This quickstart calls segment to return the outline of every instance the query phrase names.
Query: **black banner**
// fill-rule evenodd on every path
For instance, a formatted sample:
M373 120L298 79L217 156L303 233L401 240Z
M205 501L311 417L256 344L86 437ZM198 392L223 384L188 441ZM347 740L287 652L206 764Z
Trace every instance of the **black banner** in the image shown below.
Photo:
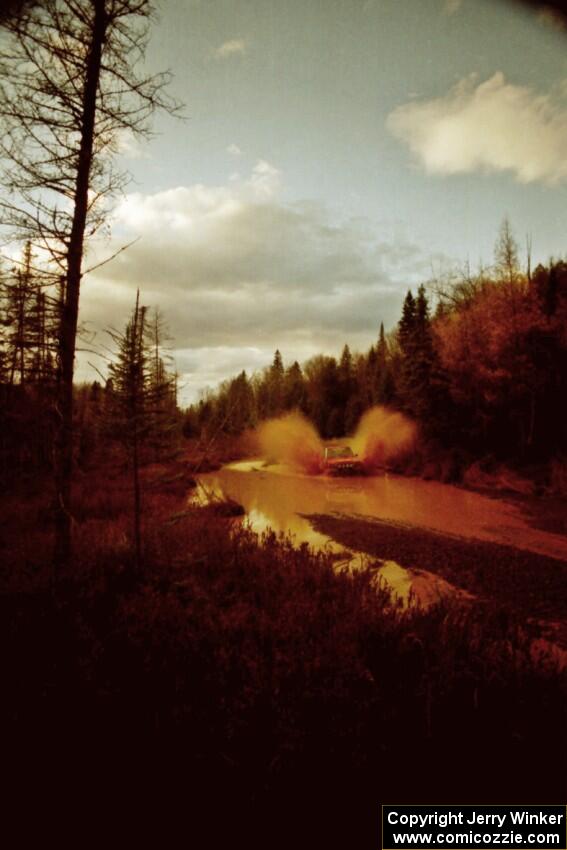
M476 805L423 806L415 805L382 805L382 847L386 850L404 850L419 847L440 848L519 848L540 848L544 850L567 850L566 806L562 805L553 806L547 805L496 806Z

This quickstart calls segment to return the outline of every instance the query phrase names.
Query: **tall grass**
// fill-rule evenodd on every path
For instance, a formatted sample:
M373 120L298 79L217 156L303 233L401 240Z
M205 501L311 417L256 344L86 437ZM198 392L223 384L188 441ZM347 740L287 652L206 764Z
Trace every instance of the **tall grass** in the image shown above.
M270 533L259 538L242 524L196 507L174 524L168 518L180 506L177 497L156 493L148 498L143 569L134 571L126 494L120 503L118 482L106 495L83 494L84 519L76 531L75 565L52 595L42 583L3 595L0 627L4 697L0 719L14 741L85 740L95 749L134 754L159 771L182 770L185 779L209 793L230 793L243 801L262 801L287 793L326 795L370 793L374 798L457 801L466 799L530 801L561 797L564 782L565 680L553 661L534 657L530 635L504 609L487 606L473 608L446 602L424 611L393 606L387 588L377 585L371 568L353 574L337 571L330 557Z

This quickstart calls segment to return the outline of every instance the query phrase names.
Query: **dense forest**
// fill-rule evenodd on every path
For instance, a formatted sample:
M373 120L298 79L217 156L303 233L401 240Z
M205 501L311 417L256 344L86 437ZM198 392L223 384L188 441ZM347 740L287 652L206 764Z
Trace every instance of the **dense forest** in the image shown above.
M298 409L311 419L325 439L352 433L363 412L374 405L384 405L404 412L418 422L426 455L435 456L453 449L449 478L459 474L453 466L489 456L523 465L543 463L559 458L567 447L567 264L559 260L526 272L520 269L517 244L505 219L496 244L494 265L477 273L456 273L407 293L398 325L387 335L381 323L377 342L364 354L352 353L346 344L339 359L321 354L301 365L296 361L286 367L278 350L270 367L250 377L244 371L189 409L185 423L186 435L219 429L236 434L282 412Z
M250 846L330 846L342 826L344 847L377 847L378 802L387 799L461 803L482 796L484 802L559 800L565 790L565 682L566 562L558 557L393 523L369 524L352 517L332 540L357 552L357 569L343 559L352 553L296 544L290 533L254 532L242 506L227 498L193 499L207 455L217 446L214 464L241 456L250 428L292 409L309 417L326 440L352 432L364 411L378 404L402 412L418 424L420 461L412 471L458 481L464 467L482 457L540 470L548 485L567 493L567 265L560 260L522 271L509 225L503 222L492 268L450 277L406 294L399 324L387 333L382 324L371 350L286 365L279 350L262 374L236 376L186 411L181 411L166 318L138 292L126 323L95 341L78 322L87 246L109 223L110 204L128 180L111 166L120 132L144 136L154 109L177 110L164 91L169 75L146 75L141 66L153 11L147 0L48 0L10 3L2 13L1 68L10 67L0 87L3 129L0 220L13 249L0 268L0 726L3 731L4 811L16 813L18 836L32 820L45 829L38 805L51 806L57 837L72 812L91 806L77 834L86 837L103 810L127 819L127 846L147 811L158 820L161 847L166 823L182 822L180 835L192 842L202 801L215 803L204 846L215 847L214 830L226 826L231 843L238 836L227 802L232 801ZM455 589L423 606L397 597L380 572L392 558L407 574L448 576ZM93 383L77 384L74 359L81 348L104 358ZM310 516L312 528L322 528L337 516ZM364 809L362 818L345 817L349 802ZM369 829L370 843L352 837ZM316 479L323 486L345 482Z
M381 323L377 341L366 353L353 353L346 344L339 359L321 353L300 366L296 360L286 367L279 349L269 367L249 377L244 370L183 412L177 407L177 376L172 369L171 340L159 309L150 310L137 300L127 327L120 332L109 328L104 351L106 366L97 381L75 387L75 455L79 464L88 464L102 445L120 445L128 456L159 458L159 453L183 436L207 447L222 435L237 436L264 420L295 410L309 417L325 440L352 434L364 411L378 404L404 412L419 424L421 466L413 469L447 480L459 480L466 465L489 458L527 468L545 467L557 490L564 487L564 455L567 449L567 267L562 260L525 272L520 269L517 245L505 220L495 248L496 264L475 274L455 273L406 294L399 323L388 334ZM58 300L51 281L35 266L29 242L22 263L4 271L0 285L0 390L2 394L0 474L4 476L51 465L56 421Z

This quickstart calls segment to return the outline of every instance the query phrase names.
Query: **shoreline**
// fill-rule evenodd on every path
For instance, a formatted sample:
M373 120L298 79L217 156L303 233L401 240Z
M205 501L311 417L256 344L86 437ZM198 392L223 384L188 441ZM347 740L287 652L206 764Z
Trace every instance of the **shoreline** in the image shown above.
M423 570L438 575L458 588L474 595L481 601L485 600L519 612L524 616L540 618L549 622L567 621L567 561L499 543L459 536L388 520L340 514L304 514L317 531L326 534L341 545L361 551L380 560L394 560L404 568L412 570Z

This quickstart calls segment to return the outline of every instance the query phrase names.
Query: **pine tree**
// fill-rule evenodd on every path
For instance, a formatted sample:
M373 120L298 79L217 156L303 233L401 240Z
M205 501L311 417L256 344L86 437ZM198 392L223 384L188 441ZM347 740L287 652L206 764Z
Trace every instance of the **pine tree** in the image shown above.
M398 336L401 352L401 372L400 390L402 404L405 410L419 419L426 420L431 408L431 388L430 383L433 360L433 351L428 300L422 284L418 290L417 300L410 291L406 297L398 330Z
M177 379L171 369L172 359L169 347L171 340L166 323L159 309L155 308L149 315L146 322L144 343L146 348L147 367L148 371L147 408L148 417L151 421L149 429L149 440L152 446L157 460L161 457L165 448L171 444L172 438L177 428L176 390Z
M140 74L139 63L143 57L152 9L148 0L80 0L45 0L35 3L19 3L19 14L4 16L0 62L4 73L0 90L3 131L1 164L7 192L0 204L0 219L20 240L30 239L47 253L54 274L61 274L58 339L57 438L55 442L56 524L55 566L69 564L71 551L73 452L73 382L81 281L85 272L84 263L86 240L108 220L109 200L123 188L126 178L111 167L119 133L145 134L148 129L148 120L156 107L173 107L162 94L168 76ZM24 375L21 356L19 370Z
M340 417L336 416L340 436L345 432L345 417L346 411L349 401L355 390L353 368L353 361L351 352L349 346L345 344L340 358L338 370L338 397L341 413Z
M280 351L276 350L273 361L268 374L268 416L274 416L280 413L284 407L284 376L285 372L282 357Z
M148 398L150 379L145 338L147 308L139 305L139 290L132 315L123 333L111 332L111 337L118 346L117 359L109 366L110 402L110 418L109 423L114 437L125 446L131 464L134 496L133 505L134 531L136 566L140 567L142 555L142 537L141 526L142 508L139 470L140 466L140 451L143 440L147 438L150 425L148 411Z
M284 406L286 410L292 410L294 409L304 411L305 407L306 396L305 383L302 370L298 362L294 360L294 363L286 370L284 378Z
M377 355L375 346L373 344L366 355L365 362L363 385L363 396L365 409L372 406L376 403L376 387L377 365Z
M380 327L378 344L377 349L377 363L379 368L382 369L385 367L387 361L388 353L388 348L385 336L384 325L381 321Z
M9 383L12 385L17 382L22 386L27 382L32 344L32 316L35 291L32 273L32 258L31 245L28 240L25 246L23 254L23 261L20 267L16 268L6 282L6 324L8 329L7 340L7 357L9 364Z
M224 391L216 402L222 401L222 408L217 410L216 418L219 426L227 433L240 434L246 429L252 427L256 421L256 409L254 393L245 370L243 370L238 376L225 384Z
M384 326L382 321L380 325L379 338L376 353L376 404L387 405L391 403L395 394L395 389L390 359L390 353L387 341L385 335Z
M402 309L402 316L398 325L398 339L403 355L410 354L413 343L416 324L416 304L411 290L408 290Z

